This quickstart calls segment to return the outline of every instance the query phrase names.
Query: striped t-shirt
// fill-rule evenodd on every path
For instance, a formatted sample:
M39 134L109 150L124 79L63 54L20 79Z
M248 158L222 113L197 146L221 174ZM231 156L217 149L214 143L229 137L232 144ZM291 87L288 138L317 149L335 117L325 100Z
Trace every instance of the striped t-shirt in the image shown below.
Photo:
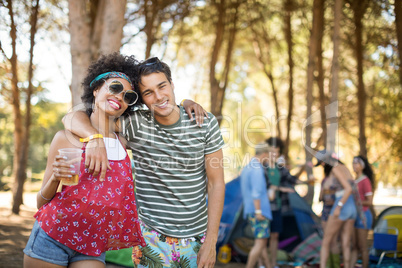
M122 130L128 141L128 147L132 149L135 169L136 194L139 217L146 225L159 232L168 236L180 238L188 238L205 232L207 228L206 183L205 155L218 151L224 144L216 118L211 113L208 118L204 117L204 122L201 128L197 126L195 120L191 121L184 109L180 106L180 118L178 122L172 125L162 125L157 122L149 111L138 110L123 120Z

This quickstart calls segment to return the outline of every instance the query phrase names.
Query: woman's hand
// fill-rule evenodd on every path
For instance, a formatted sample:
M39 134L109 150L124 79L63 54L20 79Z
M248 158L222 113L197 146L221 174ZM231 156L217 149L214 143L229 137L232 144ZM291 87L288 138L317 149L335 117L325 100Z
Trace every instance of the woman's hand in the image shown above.
M279 189L279 187L275 185L270 185L269 189L270 189L274 191L278 191Z
M278 186L274 185L271 185L268 190L268 198L271 202L272 201L274 200L276 195L276 191L280 190L279 189Z
M204 120L204 116L209 117L207 111L203 109L203 107L197 103L191 100L187 99L186 99L182 102L185 110L189 116L191 120L194 120L194 118L192 114L192 112L194 112L197 125L200 127L202 126Z
M65 157L60 155L57 155L53 164L53 180L60 182L63 178L70 178L70 180L75 173L72 169L75 166L72 166L68 163L67 162Z

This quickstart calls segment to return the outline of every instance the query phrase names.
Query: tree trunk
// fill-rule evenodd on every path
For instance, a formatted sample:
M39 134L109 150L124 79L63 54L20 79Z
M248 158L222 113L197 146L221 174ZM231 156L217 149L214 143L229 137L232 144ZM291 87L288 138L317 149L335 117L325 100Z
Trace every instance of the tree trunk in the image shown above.
M253 33L253 49L256 56L262 67L262 70L267 77L271 85L273 99L276 119L276 129L277 133L272 133L272 136L276 136L282 139L281 126L281 121L279 109L280 104L279 103L275 79L272 73L273 65L270 52L272 43L269 35L269 31L264 25L260 26L259 25L255 26L255 24L251 23L252 26L251 29ZM259 17L263 22L265 19L265 14L259 13Z
M273 96L275 106L276 120L276 124L277 134L274 136L280 137L278 138L282 139L282 136L280 124L280 115L279 106L279 102L277 94L277 90L275 86L274 79L274 78L271 72L266 72L268 70L264 70L266 75L268 77L271 84L271 85Z
M81 86L83 80L87 69L92 59L91 44L91 20L90 13L87 7L89 1L75 0L69 0L69 20L70 42L70 47L72 63L72 79L70 88L72 96L72 105L75 106L81 103L81 96L83 92Z
M367 6L367 2L364 0L358 0L353 3L354 16L355 30L356 41L355 46L355 53L357 65L358 87L357 97L358 101L358 111L359 137L360 155L367 157L367 143L365 130L366 114L366 108L367 96L363 79L363 62L364 48L362 42L362 38L363 28L362 19L366 10Z
M12 2L12 0L7 0L7 6L10 18L10 26L11 28L10 33L12 49L12 55L10 59L11 68L12 74L11 83L12 93L12 97L11 104L13 108L14 128L14 147L13 170L14 183L13 186L13 196L12 213L19 214L19 208L23 201L23 188L24 178L19 174L20 168L20 162L22 150L23 136L23 127L21 111L20 106L20 92L18 86L18 61L16 47L17 33Z
M402 1L395 0L394 3L395 17L396 31L398 43L399 61L399 80L402 87Z
M238 9L241 1L234 3L230 10L234 12L229 12L225 5L225 1L224 0L214 4L218 11L218 18L216 24L215 40L211 56L210 67L210 72L209 76L210 80L210 87L211 113L215 115L219 124L222 122L222 114L223 102L228 81L233 50L236 37L237 29ZM227 49L224 62L224 68L219 81L217 77L216 64L218 63L220 51L224 40L224 35L226 27L229 27L229 31L227 41ZM226 23L227 13L232 15Z
M293 73L294 65L292 53L293 49L292 34L291 13L292 15L293 5L292 0L287 0L285 3L285 32L286 40L288 47L288 54L289 76L288 102L288 113L286 125L286 132L285 149L284 153L285 159L289 159L290 134L291 125L293 110L293 97L294 93L293 86Z
M102 36L100 44L100 50L102 54L107 54L119 51L121 46L121 41L123 37L123 28L126 23L125 15L127 0L102 0L107 3L107 7L104 10L103 19ZM114 39L116 41L110 41Z
M328 107L329 113L326 118L332 118L331 122L328 127L327 146L327 150L331 151L335 151L336 140L338 128L337 118L338 106L338 98L339 76L339 63L340 39L340 22L342 18L342 0L335 0L334 9L334 17L333 40L333 57L331 71L331 77L332 75L331 84L331 96L330 103Z
M319 36L319 26L320 6L320 0L314 0L313 9L313 18L312 29L309 44L309 56L307 72L307 107L306 120L304 124L305 130L305 152L306 162L305 169L309 178L312 174L312 169L311 164L314 151L311 147L312 121L312 115L313 95L314 73L316 62L318 43L320 39ZM307 194L304 199L310 204L312 204L314 193L314 189L312 185L309 185Z
M12 66L13 79L12 80L13 102L15 125L15 148L13 172L14 179L13 192L13 198L12 213L19 214L21 204L23 204L23 190L27 175L26 172L28 158L29 142L29 132L31 121L31 98L33 90L32 82L33 74L33 52L35 44L35 38L37 25L39 5L39 0L36 0L36 4L32 6L32 12L30 21L31 27L30 48L29 52L30 56L28 74L28 86L26 96L25 129L23 126L22 115L20 109L20 98L18 84L17 67L18 61L16 56L14 56L16 51L15 44L16 36L14 19L11 1L9 3L11 23L11 35L12 39L13 55L10 61Z
M324 4L325 0L319 0L317 4L317 8L321 12L317 15L318 25L318 35L319 41L318 39L317 56L317 64L318 72L317 83L319 90L320 111L321 121L322 135L320 140L322 144L326 145L327 141L327 126L325 110L326 105L327 101L324 90L324 79L325 75L324 74L322 50L322 43L324 32L324 13L325 9Z
M218 58L223 41L223 37L225 29L225 25L226 15L225 8L224 4L225 2L224 0L219 3L215 5L218 10L218 16L216 24L215 35L215 40L211 56L210 67L210 72L209 76L211 96L210 95L211 105L211 113L217 117L218 121L222 120L221 115L219 111L219 107L221 106L217 97L221 90L219 83L216 77L216 70L215 68L218 61Z
M146 22L144 27L144 31L147 37L146 42L146 46L145 57L146 59L150 57L152 47L155 42L155 32L156 34L155 22L157 15L158 10L156 5L158 4L153 2L155 1L145 1L144 6L144 12L145 20ZM149 2L150 4L147 3Z
M73 106L80 104L82 92L81 84L86 74L88 67L92 61L97 59L102 54L106 54L119 51L123 34L123 28L126 22L124 18L126 7L126 0L69 0L69 14L70 44L72 63L72 80L71 84L72 102Z

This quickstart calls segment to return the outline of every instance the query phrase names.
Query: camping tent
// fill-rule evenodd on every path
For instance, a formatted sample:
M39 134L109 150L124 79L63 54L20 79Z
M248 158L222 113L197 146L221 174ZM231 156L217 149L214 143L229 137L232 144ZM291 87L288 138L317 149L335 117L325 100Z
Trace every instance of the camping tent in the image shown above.
M230 244L235 252L243 260L247 257L248 251L252 245L252 236L246 221L242 218L242 198L240 186L240 178L236 178L228 183L226 185L224 206L220 225L217 245L217 249L226 244ZM279 248L290 252L301 242L318 230L320 225L317 217L303 198L296 193L291 193L289 196L290 211L283 212L283 221L284 227L279 239Z
M402 215L402 206L392 206L385 209L380 213L376 219L375 224L374 222L374 227L382 227L385 225L387 225L385 217L389 215Z

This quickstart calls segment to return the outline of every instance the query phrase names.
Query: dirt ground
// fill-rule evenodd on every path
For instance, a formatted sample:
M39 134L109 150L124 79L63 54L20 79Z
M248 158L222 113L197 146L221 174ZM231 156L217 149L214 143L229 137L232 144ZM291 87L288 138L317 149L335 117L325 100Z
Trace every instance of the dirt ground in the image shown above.
M0 267L9 268L18 268L22 267L23 261L23 253L22 251L25 246L32 228L34 222L32 217L34 212L29 210L23 209L20 216L10 215L10 209L8 208L0 207Z

